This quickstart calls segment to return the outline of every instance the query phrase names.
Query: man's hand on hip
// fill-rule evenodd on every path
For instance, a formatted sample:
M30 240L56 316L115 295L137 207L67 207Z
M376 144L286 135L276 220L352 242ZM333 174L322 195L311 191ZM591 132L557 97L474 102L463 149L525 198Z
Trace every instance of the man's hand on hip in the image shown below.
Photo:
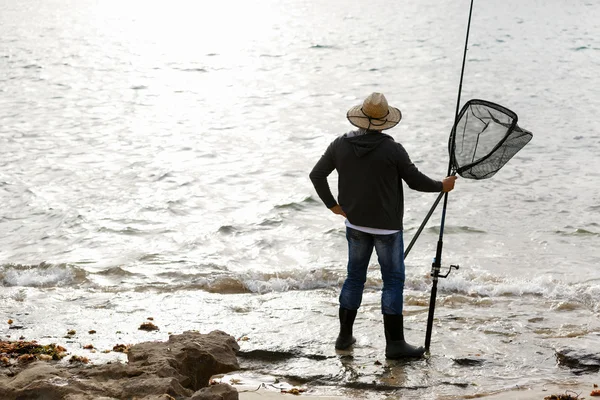
M329 209L335 214L340 215L344 217L346 217L346 215L345 213L339 204L338 204L334 206Z

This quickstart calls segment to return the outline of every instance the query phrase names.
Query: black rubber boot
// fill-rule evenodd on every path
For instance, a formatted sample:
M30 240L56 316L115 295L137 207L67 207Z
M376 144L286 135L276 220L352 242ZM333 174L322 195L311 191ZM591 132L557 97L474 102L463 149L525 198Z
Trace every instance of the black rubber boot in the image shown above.
M350 310L340 307L339 309L340 331L335 344L335 348L339 350L344 350L348 348L357 341L352 335L352 330L354 321L357 314L357 310Z
M390 315L384 314L384 325L386 341L386 350L385 354L387 359L411 358L420 357L424 354L425 350L423 347L416 347L409 344L404 340L403 325L403 315Z

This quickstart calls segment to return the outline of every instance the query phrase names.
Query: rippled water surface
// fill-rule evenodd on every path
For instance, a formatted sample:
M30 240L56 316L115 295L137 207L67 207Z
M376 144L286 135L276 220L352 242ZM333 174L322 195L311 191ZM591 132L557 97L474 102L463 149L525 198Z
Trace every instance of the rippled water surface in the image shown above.
M440 283L430 358L409 363L385 361L383 331L379 306L380 273L373 257L363 305L355 326L358 343L353 352L335 354L337 296L344 277L346 252L343 221L323 207L307 176L329 142L352 127L345 119L346 110L374 91L384 92L391 104L402 109L403 121L389 133L403 144L420 170L437 179L447 173L447 140L454 118L469 2L444 0L351 2L294 0L245 2L1 0L0 13L0 313L15 324L0 326L1 335L61 343L75 354L91 341L99 350L120 343L165 339L169 332L223 329L241 340L242 380L259 381L274 377L357 398L403 396L449 398L488 393L539 383L574 379L573 372L556 364L555 351L565 346L592 350L600 345L600 194L598 110L600 6L591 0L475 1L461 103L476 97L501 104L519 114L519 125L533 132L535 138L491 180L459 180L449 199L444 238L444 264L460 264L460 268ZM406 306L407 338L417 344L424 339L430 288L429 270L439 231L438 209L407 258ZM406 192L405 243L409 242L435 199L433 194ZM136 328L150 316L161 330L147 333ZM120 355L96 353L97 363ZM63 337L72 328L76 336Z

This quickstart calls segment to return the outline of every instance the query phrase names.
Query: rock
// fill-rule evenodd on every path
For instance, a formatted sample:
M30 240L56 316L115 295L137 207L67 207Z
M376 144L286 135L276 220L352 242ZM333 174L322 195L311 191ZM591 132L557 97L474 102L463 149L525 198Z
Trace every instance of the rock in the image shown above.
M236 389L231 386L227 384L217 384L201 389L193 394L190 400L239 400L239 395Z
M176 400L175 398L169 395L165 394L163 395L153 395L147 396L139 400Z
M575 372L595 372L600 371L600 354L586 349L563 348L563 349L556 349L556 357L559 364L575 370Z
M237 391L231 386L209 387L209 380L213 375L226 373L240 369L236 356L239 346L234 338L221 331L214 331L208 334L202 334L195 332L185 332L179 335L170 335L168 342L148 342L137 344L128 349L128 364L119 363L96 366L78 365L74 367L59 366L46 362L34 362L26 365L12 377L0 376L0 392L3 400L40 399L43 392L43 400L120 400L136 398L146 400L155 400L186 399L192 397L198 400L238 400Z
M461 366L479 366L483 364L484 360L478 358L466 357L464 358L453 358L454 363Z
M214 331L206 336L196 332L186 332L181 335L170 335L169 342L160 347L151 342L138 344L130 348L128 354L129 365L149 364L147 369L155 375L177 377L183 387L196 391L209 385L209 380L212 375L234 371L240 368L236 356L239 346L234 338L221 331ZM198 368L199 364L205 368Z
M10 379L5 388L4 379L0 379L0 393L3 393L3 399L9 400L16 399L38 399L40 393L44 393L44 400L61 400L66 399L73 395L82 395L86 393L74 386L70 385L72 379L69 372L65 369L59 369L52 365L46 362L36 362L31 364L25 369L20 371L14 378Z

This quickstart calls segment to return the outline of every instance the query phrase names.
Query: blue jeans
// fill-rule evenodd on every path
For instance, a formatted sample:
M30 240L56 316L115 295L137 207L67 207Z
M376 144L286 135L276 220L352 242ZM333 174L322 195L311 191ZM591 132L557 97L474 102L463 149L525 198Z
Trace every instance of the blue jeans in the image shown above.
M383 284L381 302L382 314L402 315L403 305L403 294L405 273L403 235L402 231L388 235L376 235L363 232L347 227L346 234L349 251L347 271L347 275L339 297L340 307L356 311L361 305L364 286L366 279L368 266L374 247L377 254L382 276Z

